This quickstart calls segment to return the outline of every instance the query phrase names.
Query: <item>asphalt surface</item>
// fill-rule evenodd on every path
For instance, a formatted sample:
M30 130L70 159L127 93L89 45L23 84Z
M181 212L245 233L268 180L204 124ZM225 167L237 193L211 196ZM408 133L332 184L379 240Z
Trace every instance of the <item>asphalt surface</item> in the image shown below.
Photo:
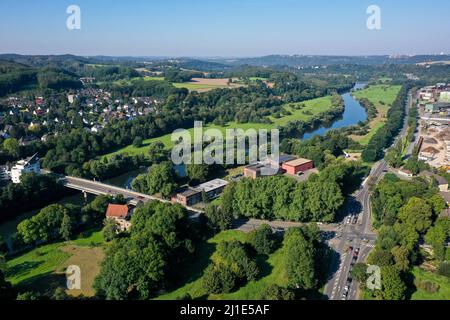
M369 178L364 181L360 189L352 196L355 201L348 201L346 209L347 215L341 223L329 224L318 224L328 243L335 250L336 256L330 266L330 276L325 288L324 294L331 300L357 300L358 291L356 281L348 282L350 274L353 265L358 262L365 262L376 241L376 234L372 229L371 223L370 192L370 183L375 183L381 180L384 175L388 170L388 165L384 159L375 164L372 168ZM110 185L94 181L67 176L60 179L66 187L98 195L107 195L116 196L121 194L132 204L154 200L164 202L170 202L163 199ZM301 223L278 221L270 221L254 219L245 220L239 219L234 222L234 229L249 232L264 224L268 224L276 232L282 232L291 227L296 227L305 225ZM411 93L408 102L405 106L407 111L403 127L394 143L406 136L408 128L407 117L412 101ZM204 211L186 206L193 219ZM407 156L411 154L414 144L408 148Z
M356 201L348 203L346 209L347 215L339 226L334 238L330 239L328 243L335 251L336 256L333 260L330 266L330 276L325 288L324 294L331 300L354 300L358 299L358 284L350 279L351 271L354 264L360 262L365 262L376 241L376 234L373 230L371 224L372 220L370 202L370 183L376 183L381 180L388 169L388 163L383 159L375 164L372 168L369 178L364 181L360 189L353 196ZM406 114L403 127L394 143L406 137L408 130L408 119L409 109L412 105L413 100L411 94L409 94L407 103L405 104ZM411 154L413 147L409 146L407 153ZM354 217L357 217L357 222L353 223ZM350 223L346 223L349 216L350 218Z

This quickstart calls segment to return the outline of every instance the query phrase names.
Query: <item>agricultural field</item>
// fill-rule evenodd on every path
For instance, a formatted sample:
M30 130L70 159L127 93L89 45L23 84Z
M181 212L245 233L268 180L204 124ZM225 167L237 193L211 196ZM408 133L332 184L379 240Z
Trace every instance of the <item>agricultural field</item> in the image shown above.
M351 138L359 142L362 146L367 145L370 140L375 133L382 127L383 127L386 121L386 116L388 111L392 105L401 89L401 86L397 85L373 85L361 90L354 92L353 95L356 100L365 98L374 104L376 108L378 113L376 117L369 122L370 131L364 136L360 136L352 135Z
M272 118L271 119L273 123L268 124L260 123L245 123L239 124L235 122L229 122L226 126L208 125L203 127L204 130L211 129L219 129L225 137L225 133L226 129L240 129L244 130L253 129L257 130L262 129L266 129L268 130L276 128L278 126L283 126L292 121L297 120L301 120L305 121L320 113L325 112L331 108L331 96L324 97L302 102L301 104L305 104L305 107L300 110L295 110L286 104L285 109L293 113L278 119ZM161 141L168 149L174 145L171 139L171 134L167 134L159 137L148 139L143 141L143 145L141 147L137 147L130 145L108 154L103 157L110 157L116 154L125 153L130 155L145 154L147 153L152 142ZM193 128L188 130L192 137L193 135ZM306 110L310 112L310 114L303 114Z
M247 240L247 234L240 231L224 231L209 239L206 244L200 247L193 262L182 267L185 272L186 278L182 282L179 288L166 294L159 296L157 300L170 300L178 298L188 294L194 299L199 298L206 298L214 300L231 299L246 299L253 300L258 299L263 289L272 284L284 285L288 281L284 273L284 269L281 263L282 249L279 249L270 255L266 261L258 261L262 270L262 277L255 281L251 281L237 291L227 294L214 294L207 297L202 287L202 277L203 271L207 266L210 260L214 258L214 251L215 247L219 242L224 241L238 240L244 244Z
M82 294L89 297L95 294L92 286L94 279L100 271L99 265L103 258L103 247L104 241L100 231L91 231L81 235L78 239L67 242L61 242L43 245L14 257L7 261L7 271L6 278L22 292L29 290L52 295L55 289L61 286L65 286L65 270L70 265L76 265L80 267L81 271L81 290L75 290L67 291L68 294L75 296Z
M178 88L185 88L191 91L206 92L214 89L223 88L237 88L243 86L235 83L228 84L229 78L223 79L218 79L196 78L192 78L192 80L188 82L180 83L173 83L174 86Z

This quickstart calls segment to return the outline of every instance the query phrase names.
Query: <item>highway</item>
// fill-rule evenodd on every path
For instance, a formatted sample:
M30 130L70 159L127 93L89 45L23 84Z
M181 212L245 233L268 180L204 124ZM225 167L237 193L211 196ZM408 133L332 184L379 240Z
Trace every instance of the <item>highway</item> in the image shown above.
M373 230L371 225L372 219L370 201L370 184L377 183L382 179L388 168L387 162L383 159L376 163L372 168L369 176L363 183L359 191L352 195L357 203L349 202L346 209L347 215L351 220L357 215L357 223L347 223L347 217L340 225L334 238L329 241L329 245L334 249L337 254L336 258L330 265L330 276L326 285L324 293L330 300L354 300L358 299L358 284L350 280L350 274L353 264L360 262L365 262L376 241L376 234ZM405 105L406 113L403 126L398 136L393 145L406 137L408 130L408 118L409 110L412 106L413 101L411 92L409 93L407 102ZM360 207L359 213L353 213L358 206ZM412 151L412 147L408 147L408 154Z

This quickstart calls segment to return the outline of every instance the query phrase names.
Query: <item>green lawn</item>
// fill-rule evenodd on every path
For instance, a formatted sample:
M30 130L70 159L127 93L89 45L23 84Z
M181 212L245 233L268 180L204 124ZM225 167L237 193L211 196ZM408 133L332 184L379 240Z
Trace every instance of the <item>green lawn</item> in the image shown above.
M60 250L64 243L53 243L55 244L44 245L16 257L8 261L7 262L7 270L6 274L7 280L11 282L14 285L28 285L40 278L43 278L56 271L63 271L58 269L71 255Z
M426 290L419 289L412 295L411 300L450 300L450 279L444 276L439 275L428 271L425 271L417 267L415 267L413 271L414 276L416 281L425 281L440 285L439 286L439 290L437 292L433 293L425 291Z
M278 119L271 117L271 121L273 121L275 125L283 126L292 121L299 120L306 121L316 115L330 110L332 106L332 96L323 97L302 102L298 103L290 104L285 104L284 109L292 113L291 115L284 116ZM299 106L304 104L306 106L298 110L291 107L291 105L295 105Z
M240 129L244 130L253 129L257 130L262 129L273 129L279 126L283 126L292 121L297 120L301 120L305 121L311 118L311 117L320 113L328 111L331 107L331 96L324 97L302 102L306 106L300 110L294 110L286 104L285 108L293 113L292 114L278 119L272 118L273 123L245 123L239 124L235 122L231 122L224 126L211 125L207 125L203 127L204 130L211 129L219 129L225 137L225 129ZM160 141L168 148L172 148L174 144L171 140L171 134L167 134L162 136L145 140L143 141L143 145L140 147L136 147L132 145L129 145L116 151L105 155L106 157L110 157L116 154L125 153L130 155L145 154L148 152L149 146L152 142ZM305 110L311 111L311 115L306 115L302 113ZM188 130L193 140L193 128Z
M136 147L132 145L129 145L114 152L109 153L104 157L110 157L116 154L125 153L130 155L145 154L147 153L151 143L158 141L163 143L167 148L171 148L174 144L171 140L172 134L167 134L160 137L148 139L144 140L141 147ZM257 130L262 129L271 129L277 127L273 124L251 123L238 124L234 122L230 122L225 126L209 125L203 126L203 130L212 129L219 129L225 137L226 129L240 129L244 130L253 129ZM194 129L192 128L187 130L190 134L193 140L194 138Z
M90 296L94 294L92 287L93 280L99 271L99 263L103 258L103 238L100 231L89 231L72 241L54 243L40 246L24 253L13 257L7 261L7 267L6 278L21 291L32 290L51 295L56 287L65 285L65 278L63 274L68 265L74 264L80 266L82 274L82 288L77 294L83 293Z
M401 85L373 85L361 90L354 92L353 95L356 99L366 98L373 103L379 112L383 114L386 114L392 104L395 100L401 88Z
M363 136L362 135L360 140L357 141L362 145L364 146L368 145L369 142L371 138L375 135L378 130L384 126L385 122L384 121L381 121L374 123L373 126L369 132L369 133Z
M375 133L382 127L383 127L386 121L386 116L388 111L392 105L401 89L401 85L373 85L361 90L354 92L353 95L357 100L360 99L365 98L374 104L378 112L378 116L371 120L369 125L370 129L369 133L363 136L352 136L353 139L357 141L362 145L367 145L370 140Z
M282 249L280 249L271 254L267 260L259 259L258 262L262 270L262 277L256 281L249 282L238 290L229 294L213 295L207 296L202 287L202 278L203 271L214 256L215 247L219 242L224 241L238 240L244 243L247 241L247 234L243 232L231 230L222 232L209 239L205 244L200 246L195 256L192 260L193 262L180 266L186 278L181 281L181 285L176 289L166 294L159 296L157 300L173 300L188 294L194 299L204 298L213 299L230 299L234 300L247 299L255 300L259 298L261 291L269 285L274 283L280 285L286 284L286 277L284 273L284 269L281 263Z

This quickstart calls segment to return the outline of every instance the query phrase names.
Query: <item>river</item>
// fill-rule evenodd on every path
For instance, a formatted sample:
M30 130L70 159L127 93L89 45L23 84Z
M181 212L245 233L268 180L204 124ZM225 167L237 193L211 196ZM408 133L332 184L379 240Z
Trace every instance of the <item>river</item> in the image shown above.
M316 135L325 135L329 130L355 125L360 121L364 121L368 118L365 110L358 101L353 98L350 92L342 95L344 101L345 109L343 115L328 126L323 126L305 134L301 139L308 139ZM8 239L15 231L18 224L25 219L29 218L36 214L41 209L36 209L19 215L16 219L3 223L0 227L0 234L4 239ZM131 188L131 182L137 175L143 172L143 170L134 170L114 178L108 179L103 182L120 187ZM86 200L81 193L79 193L62 199L57 203L64 204L68 204L83 205ZM185 176L185 168L178 165L177 171L181 176ZM366 85L361 83L357 83L353 90L363 89ZM93 199L93 196L89 196L88 200Z
M0 235L5 239L9 239L11 235L15 232L18 224L25 219L30 218L39 212L42 208L32 210L21 214L13 220L8 221L0 225ZM113 185L126 188L131 188L131 183L134 178L145 170L134 170L114 178L108 179L102 182ZM73 195L65 197L56 203L61 204L72 204L81 206L90 201L94 199L94 195L88 195L87 199L84 198L83 194L80 192Z
M304 140L308 139L316 135L324 136L329 130L355 125L359 122L367 120L367 114L365 109L357 100L352 97L351 92L341 95L344 101L345 109L343 115L332 123L326 126L322 126L310 132L305 133L302 138ZM363 88L367 85L363 83L356 83L353 90L358 90Z

